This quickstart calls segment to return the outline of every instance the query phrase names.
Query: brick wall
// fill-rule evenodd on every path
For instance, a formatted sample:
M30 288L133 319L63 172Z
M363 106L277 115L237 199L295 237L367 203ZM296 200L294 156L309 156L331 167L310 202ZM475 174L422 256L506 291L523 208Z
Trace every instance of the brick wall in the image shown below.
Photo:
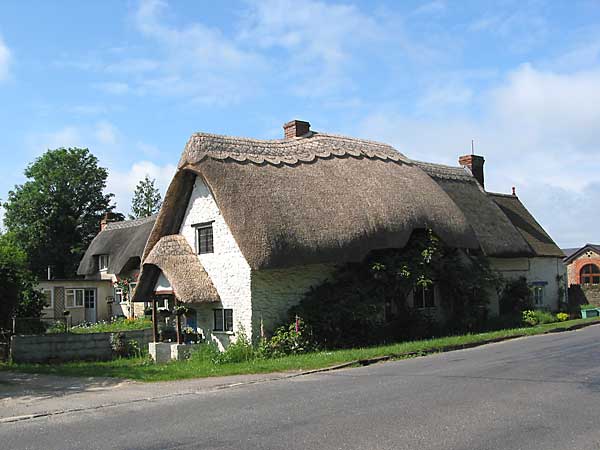
M11 337L10 354L12 361L19 363L36 363L85 360L107 360L112 359L113 355L110 342L112 333L102 333L74 334L66 333L63 334L33 335L29 336L17 335ZM126 340L136 340L141 348L147 348L148 344L152 339L152 330L136 330L124 332Z

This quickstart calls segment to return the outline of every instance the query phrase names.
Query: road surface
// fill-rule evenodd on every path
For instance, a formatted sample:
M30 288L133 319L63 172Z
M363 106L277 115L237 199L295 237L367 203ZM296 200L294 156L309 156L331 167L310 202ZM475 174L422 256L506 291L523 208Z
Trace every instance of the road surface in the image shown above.
M600 449L600 326L592 326L578 331L525 338L471 349L365 367L250 384L165 398L131 403L9 423L0 424L0 449L287 449L418 449L471 450L497 449L590 450Z

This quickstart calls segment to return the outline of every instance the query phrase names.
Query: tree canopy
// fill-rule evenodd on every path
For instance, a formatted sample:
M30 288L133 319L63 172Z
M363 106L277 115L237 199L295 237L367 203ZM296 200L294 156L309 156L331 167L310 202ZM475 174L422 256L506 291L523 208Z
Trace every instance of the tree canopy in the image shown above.
M4 203L5 213L4 223L7 229L27 255L30 269L37 275L43 274L48 266L52 266L56 277L66 277L74 275L78 264L85 250L98 231L100 220L103 214L114 209L110 204L113 194L104 194L108 174L107 169L98 166L98 159L86 148L60 148L53 150L49 150L28 166L24 173L28 180L8 193L8 200Z
M0 234L0 328L9 329L11 319L15 314L20 317L38 317L44 304L44 299L40 291L35 289L36 279L27 269L27 258L25 253L17 244L12 234Z
M144 179L139 182L136 187L132 201L132 213L129 218L134 219L141 218L150 216L158 212L162 204L162 200L160 192L155 186L155 179L150 179L147 174Z

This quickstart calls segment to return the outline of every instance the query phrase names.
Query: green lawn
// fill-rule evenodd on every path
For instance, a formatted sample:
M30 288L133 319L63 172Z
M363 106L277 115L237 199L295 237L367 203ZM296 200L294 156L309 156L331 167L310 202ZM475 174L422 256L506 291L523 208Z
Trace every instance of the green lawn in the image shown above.
M456 347L472 345L498 339L540 334L552 331L558 331L589 324L600 323L600 318L592 318L542 325L534 327L502 330L498 331L407 342L382 346L346 350L326 351L267 360L259 359L242 363L217 365L206 361L178 361L163 365L156 365L143 358L120 359L104 362L76 362L52 365L48 364L14 364L8 363L0 364L0 370L12 370L24 372L86 377L97 376L127 378L146 382L229 375L317 369L355 361L387 356L397 359L447 350Z
M103 321L85 326L72 326L69 331L72 333L82 334L87 333L114 332L148 329L152 328L152 320L145 317L142 317L133 319L120 318L110 322Z

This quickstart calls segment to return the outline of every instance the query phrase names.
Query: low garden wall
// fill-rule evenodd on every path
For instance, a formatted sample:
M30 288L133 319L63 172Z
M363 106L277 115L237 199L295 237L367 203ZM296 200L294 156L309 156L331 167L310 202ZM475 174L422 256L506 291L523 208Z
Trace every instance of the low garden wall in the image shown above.
M117 333L96 333L82 334L62 333L60 334L34 335L15 335L11 337L10 350L10 357L12 361L19 363L61 362L83 360L108 360L114 357L110 336ZM136 340L140 349L145 349L152 340L152 329L141 330L123 331L124 339L127 341Z

